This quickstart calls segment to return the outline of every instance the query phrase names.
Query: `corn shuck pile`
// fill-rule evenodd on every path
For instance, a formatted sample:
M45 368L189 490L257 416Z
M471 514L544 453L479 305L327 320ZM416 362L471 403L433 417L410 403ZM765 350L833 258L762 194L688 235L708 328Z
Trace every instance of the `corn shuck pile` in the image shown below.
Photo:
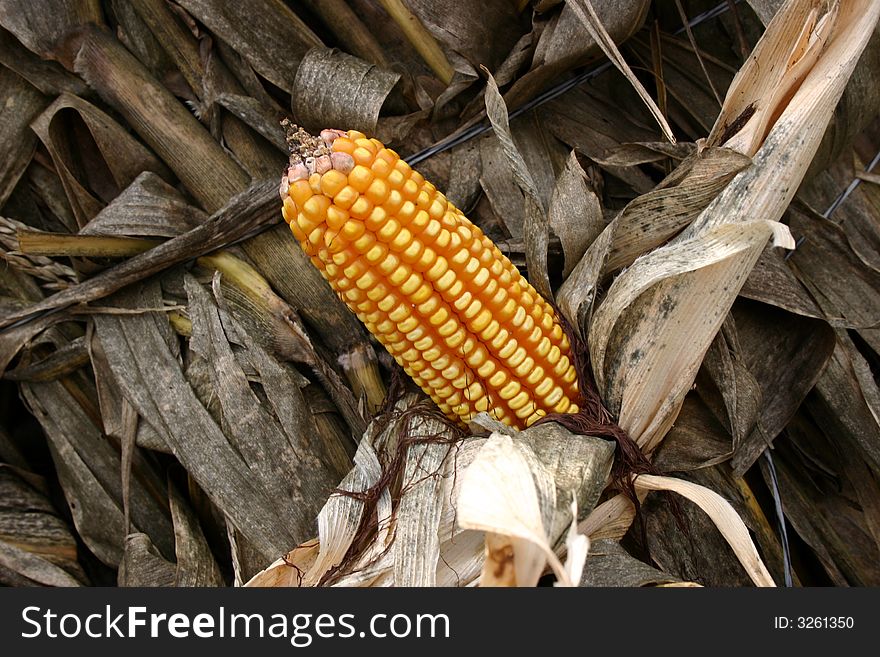
M0 22L0 585L252 586L534 586L551 570L559 585L880 585L880 185L880 31L879 0L697 0L373 1L75 0L47 3L1 0ZM656 490L686 497L680 511Z

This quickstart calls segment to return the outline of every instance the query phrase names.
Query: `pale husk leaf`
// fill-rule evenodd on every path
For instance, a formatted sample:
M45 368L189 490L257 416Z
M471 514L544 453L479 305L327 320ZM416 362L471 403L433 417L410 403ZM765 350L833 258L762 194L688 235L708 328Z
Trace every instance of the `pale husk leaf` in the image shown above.
M508 537L515 573L514 583L519 586L532 586L536 584L548 561L560 581L570 585L570 579L553 551L545 528L552 522L552 517L545 510L555 508L555 487L551 474L532 456L524 454L527 446L516 443L508 436L493 433L483 446L472 464L463 474L462 488L457 500L459 525L464 528L481 530ZM503 554L503 541L491 539L489 555L483 570L484 583L497 583L490 571L495 567L493 555Z
M566 558L564 564L570 582L575 585L581 581L590 548L590 541L588 537L578 531L577 520L578 515L577 502L573 499L571 505L571 511L572 521L567 532L565 544L566 550Z
M315 586L328 571L339 564L345 556L351 545L360 524L364 505L362 501L343 493L336 493L330 497L318 515L318 538L320 549L316 560L307 572L303 581L303 586ZM354 468L343 480L339 486L341 490L359 493L364 491L375 484L381 475L381 465L369 439L363 439L360 444L354 458Z
M746 277L771 233L779 245L792 245L786 229L775 222L788 206L817 148L825 127L849 76L876 23L880 5L868 2L853 2L841 7L836 16L835 27L823 50L807 73L793 60L789 74L797 79L784 82L796 90L784 107L773 106L774 123L755 156L755 165L739 174L678 239L637 262L616 280L603 306L597 311L590 334L594 369L600 389L612 410L619 413L621 425L649 451L668 430L696 373L697 367ZM779 20L774 20L758 47L759 54L772 47L791 52L801 30L782 29ZM662 274L648 294L651 264L664 268L688 246L700 245L693 261L703 260L699 266L685 266L669 277ZM764 80L747 83L735 80L725 105L736 106L758 102ZM615 307L625 309L631 319L621 341L613 344L608 354L611 327L622 317ZM712 230L738 224L738 236L726 244L712 242L723 235ZM663 312L641 316L635 301L640 294L639 305L647 301ZM737 124L725 108L717 126ZM755 216L765 217L772 222L759 229ZM783 84L768 66L774 84ZM743 130L753 130L747 120ZM732 130L717 128L713 134ZM748 70L737 78L749 78ZM703 303L693 303L702 295Z
M667 431L695 377L703 356L724 319L738 287L770 236L777 245L793 247L794 243L786 227L776 222L757 221L746 224L719 226L691 240L675 242L640 259L617 279L594 316L590 333L590 351L598 387L611 411L619 416L621 425L645 450L650 451Z
M731 505L719 495L706 487L676 478L652 475L641 475L634 479L634 485L644 490L668 490L678 493L694 502L709 515L731 547L754 583L758 586L775 586L773 580L759 556L745 525Z
M548 208L548 222L553 231L560 239L565 259L564 264L563 276L567 278L589 247L594 242L606 225L602 211L601 203L595 192L589 186L586 175L578 161L575 152L572 150L562 172L558 178Z
M448 441L413 444L408 451L403 478L401 497L395 512L395 533L392 549L394 553L394 581L396 586L435 586L437 569L440 553L440 542L439 526L448 491L450 474L444 464L452 448ZM410 436L415 438L424 437L442 436L445 428L441 422L432 418L418 418L411 423Z

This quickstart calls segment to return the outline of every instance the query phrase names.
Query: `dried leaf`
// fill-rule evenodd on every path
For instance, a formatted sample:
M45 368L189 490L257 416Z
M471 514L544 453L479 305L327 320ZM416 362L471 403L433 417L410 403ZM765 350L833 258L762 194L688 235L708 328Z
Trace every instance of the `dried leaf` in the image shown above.
M880 351L880 271L866 265L851 246L844 231L830 221L805 208L792 208L789 214L791 228L798 234L805 236L805 241L788 261L795 269L795 275L807 288L822 310L825 317L836 324L854 328L865 341L876 351Z
M178 191L152 172L146 171L141 174L80 230L81 235L149 236L172 237L185 232L205 222L209 218L201 210L187 203Z
M0 571L11 571L17 576L45 585L60 586L80 586L88 581L78 562L77 544L67 525L58 515L47 496L47 491L40 489L41 480L28 472L3 464L0 468L0 496L4 501L0 517ZM6 436L0 432L0 442ZM8 462L8 454L1 457ZM15 584L9 580L8 585Z
M484 69L488 77L486 97L486 107L487 115L493 126L495 134L500 141L512 175L523 194L524 204L524 217L523 234L526 246L526 260L530 281L536 290L546 298L552 299L547 266L547 247L549 239L549 226L545 207L534 180L513 139L508 121L507 109L496 84L488 70Z
M628 530L635 516L635 509L631 501L624 494L619 494L601 503L583 520L579 524L579 531L589 537L591 541L603 539L621 540ZM643 500L644 492L639 499Z
M657 443L669 428L696 373L696 365L700 360L745 278L762 251L764 238L745 236L759 225L752 220L757 213L772 220L778 219L790 201L818 145L821 134L844 87L845 82L880 15L880 5L854 2L841 9L838 28L825 48L785 106L772 108L776 119L756 156L756 165L740 173L675 242L638 261L616 280L605 303L597 312L590 335L594 369L600 389L613 409L620 411L620 422L647 450ZM615 370L633 368L632 386L615 387L605 375L605 346L609 337L608 310L627 281L646 280L643 268L655 258L665 260L694 239L708 239L714 229L741 223L741 254L719 260L696 275L671 278L641 298L643 302L651 296L664 315L662 327L680 337L664 336L664 329L654 325L654 320L642 320L628 332L625 345L615 345ZM719 141L739 113L729 108L742 105L744 84L752 94L767 81L739 83L735 80L710 142ZM777 29L768 29L758 47L764 53L778 47L790 52L797 45L790 41L798 35L782 29L776 21ZM714 286L715 291L700 304L700 311L687 311L687 317L677 314ZM655 393L647 393L649 369L664 381ZM757 144L744 136L736 143L747 149ZM677 347L661 350L647 345L676 343ZM779 224L769 226L780 240ZM751 68L739 75L748 80ZM642 330L644 340L632 340ZM659 360L662 352L667 351L668 360ZM688 336L686 347L681 336ZM623 397L633 400L631 406ZM686 349L688 356L677 350Z
M695 377L702 357L722 322L738 288L730 281L742 281L770 236L777 245L794 246L785 226L775 222L755 221L744 224L722 224L690 240L678 240L643 257L616 279L603 303L595 313L590 331L590 352L598 388L609 408L620 417L620 423L648 452L662 439L678 412L685 395Z
M166 344L166 335L170 330L166 319L153 313L95 316L97 332L119 387L138 412L161 434L178 459L212 499L258 547L266 555L284 553L296 540L297 527L286 506L283 512L276 509L276 505L286 505L291 499L290 478L280 499L271 499L263 485L274 469L259 478L253 473L247 450L239 452L232 436L227 437L196 397L175 356ZM156 290L132 291L117 301L124 307L136 307L140 298L149 303ZM149 382L144 378L149 371Z
M12 543L0 539L0 579L6 586L32 586L36 585L49 586L77 587L83 584L61 568L42 557L25 550Z
M845 438L819 432L806 418L800 417L788 426L789 440L778 441L772 454L786 518L797 533L810 547L823 566L832 583L838 586L876 586L880 580L880 547L871 528L876 528L877 518L875 505L864 508L859 504L856 488L876 487L876 478L865 470L858 476L867 477L866 481L852 480L850 476L859 474L846 466L841 452L852 448L852 444ZM761 469L766 482L771 477L762 459Z
M169 587L174 585L175 571L174 564L166 560L156 549L146 534L140 533L136 533L126 536L124 556L119 565L118 576L118 585L125 587Z
M372 385L367 387L369 380L365 375L371 371L369 358L357 358L361 351L356 348L342 364L351 384L350 390L339 376L318 354L303 325L293 309L275 293L255 269L227 253L217 253L197 260L203 266L213 268L222 274L224 294L237 321L242 322L247 334L259 336L255 339L264 347L272 351L278 358L308 365L334 400L340 412L351 428L353 435L362 435L366 423L357 408L358 399L365 397L372 410L378 408L384 400L385 388L378 376Z
M727 90L736 71L704 50L709 50L712 43L712 37L704 34L699 36L696 50L691 42L685 37L680 38L661 32L658 45L659 55L653 52L645 39L637 36L627 44L636 59L635 63L645 68L653 65L662 67L662 87L668 97L667 114L691 139L697 139L709 133L722 104L716 90Z
M447 199L467 214L477 201L481 193L480 180L482 176L482 164L480 152L481 145L492 140L472 140L452 150L452 161L449 178L445 191Z
M767 246L740 291L740 296L762 302L805 317L822 318L822 312L815 302L793 272L782 253Z
M654 188L655 182L639 168L602 163L606 157L612 156L624 143L649 142L657 136L639 121L642 117L620 112L619 107L589 88L579 87L568 92L564 99L556 99L546 103L536 110L541 117L542 124L560 140L596 162L604 169L627 184L638 193L645 193Z
M265 553L236 528L229 517L225 516L226 537L229 545L233 571L233 586L240 587L258 574L266 560Z
M592 587L617 587L652 586L682 581L677 577L664 573L649 565L636 559L624 550L616 540L600 539L591 541L591 549L585 565L581 586Z
M194 326L189 349L212 364L209 370L225 436L248 465L252 481L276 505L281 504L285 510L283 526L299 541L304 531L309 531L319 502L332 489L333 483L319 456L319 449L310 442L315 428L290 375L241 332L236 330L247 348L247 356L259 375L274 415L261 402L251 389L244 371L238 365L229 342L228 329L221 323L218 311L211 301L207 292L192 277L187 276L184 281L189 300L188 309Z
M81 228L98 213L107 201L114 197L143 171L151 171L170 180L170 172L156 157L109 116L97 107L75 96L62 94L32 123L32 127L50 154L78 223ZM77 146L73 145L73 129L77 124L66 119L72 115L76 116L88 133L84 139L77 140Z
M40 93L11 70L3 66L0 70L0 149L5 155L0 166L0 209L4 206L27 166L37 145L35 136L28 128L31 121L45 108L47 101Z
M666 142L645 142L641 143L625 143L614 149L601 159L601 163L610 166L628 167L637 165L663 161L668 158L681 161L696 154L698 150L695 144L688 142L680 142L673 144Z
M572 521L567 534L565 543L566 553L566 559L564 565L569 580L573 586L582 581L581 580L590 548L590 542L587 536L578 532L577 524L578 512L577 503L573 500L571 506L571 513Z
M837 3L826 5L815 1L799 2L789 0L778 11L752 55L734 79L730 87L721 113L708 140L710 144L727 141L729 146L746 153L754 153L773 127L784 125L789 121L804 122L811 113L814 117L812 125L823 130L877 22L877 14L869 2ZM807 151L811 157L798 162L798 169L805 171L819 144L817 130L812 130L809 139L811 146ZM822 77L834 70L834 76Z
M146 2L118 0L110 0L107 12L115 26L116 37L156 78L165 80L169 87L175 88L177 93L189 100L194 100L192 92L180 78L180 72L175 69L175 63L167 51L174 50L179 44L173 43L173 39L167 39L168 34L154 29L155 25L150 25L139 10ZM170 14L170 9L165 10Z
M345 492L362 493L377 483L382 473L381 465L368 435L360 442L354 458L354 467L338 486L340 492L330 497L318 515L318 538L320 549L316 559L303 578L303 586L316 586L331 568L340 564L351 546L361 522L365 504L354 495L346 495Z
M212 85L212 74L226 68L216 61L210 62L201 50L199 41L189 21L181 20L183 12L178 6L152 0L136 0L132 2L114 2L114 12L121 24L117 33L122 43L142 61L156 78L166 80L166 84L177 89L176 93L195 104L201 104L197 113L209 121L212 116L211 97L214 92Z
M318 36L281 0L260 0L256 3L232 4L216 0L180 0L179 4L206 26L217 36L238 52L258 73L277 86L286 91L294 90L294 76L308 49L322 45Z
M651 562L663 571L682 579L693 581L707 587L750 587L753 583L733 551L712 520L698 506L675 499L671 494L649 496L640 510L644 515L647 550ZM690 472L680 478L714 491L730 503L740 515L744 522L748 522L738 493L719 473L727 468L723 465ZM776 555L781 549L775 545ZM679 504L677 510L672 504Z
M698 395L692 393L687 395L674 425L654 454L653 463L662 472L680 472L689 471L720 463L729 459L732 449L732 439L729 433Z
M595 299L595 290L602 277L620 267L631 264L637 256L665 241L693 220L731 179L736 173L748 166L750 160L737 153L722 148L691 155L655 189L632 200L590 245L585 255L574 268L558 292L557 297L561 309L578 332L588 325L589 314Z
M63 0L52 7L52 11L45 11L44 7L31 3L26 0L11 0L0 5L0 24L15 35L25 46L44 59L55 59L61 62L66 68L70 69L72 58L66 43L67 38L79 28L88 24L103 24L102 14L99 0Z
M6 372L3 377L9 380L16 381L41 382L55 380L63 376L70 374L89 363L89 354L83 337L79 337L61 346L46 357L19 366L12 370Z
M817 62L830 36L834 31L838 17L836 4L820 10L817 2L789 2L777 14L749 59L732 82L724 105L709 140L711 144L736 138L728 146L745 153L754 153L784 106L810 70ZM746 125L736 125L744 120Z
M761 560L744 524L731 505L716 493L702 486L675 478L650 475L641 475L634 479L634 485L645 490L668 490L676 492L692 501L708 514L730 545L753 582L758 586L775 586L772 578Z
M835 347L834 332L823 322L795 316L774 309L742 305L735 309L738 342L736 358L752 373L760 391L760 409L757 424L742 441L735 445L732 465L735 476L742 476L760 454L784 428L819 378Z
M119 477L121 469L120 454L101 434L82 407L61 382L22 385L22 391L30 409L40 422L50 441L50 448L77 530L91 551L107 565L117 566L123 556L123 546L126 533L122 509L122 493ZM160 498L156 496L150 486L149 466L142 464L143 477L132 478L132 524L146 532L165 554L172 553L171 524Z
M410 424L408 437L416 441L409 449L402 481L401 496L396 509L395 537L392 549L394 553L394 586L435 586L440 550L439 524L445 498L443 491L450 474L444 464L454 447L449 443L450 433L448 427L431 418L416 418ZM436 435L438 442L430 442ZM426 441L420 445L419 440Z
M676 140L665 117L623 58L614 41L603 25L601 20L590 0L572 0L565 5L571 8L586 28L589 34L602 49L605 54L631 84L645 104L660 127L665 137L670 143L675 144Z
M43 59L27 48L19 41L4 29L0 28L0 63L7 68L16 73L46 96L57 96L64 92L77 96L85 96L88 92L87 85L80 79L67 71L56 62Z
M476 170L480 188L495 214L499 222L514 239L522 239L524 220L524 205L522 201L522 194L511 176L500 139L493 134L485 136L477 142L479 149L479 165Z
M99 299L175 264L217 249L244 236L250 230L270 221L277 221L276 204L270 191L275 189L275 182L261 182L231 200L229 205L211 217L209 221L186 233L163 243L148 251L133 257L75 286L69 288L28 307L0 318L0 328L5 328L21 320L32 321L49 312L54 312L77 303L86 303Z
M560 310L574 329L580 333L583 327L589 326L592 321L591 317L597 297L597 291L600 285L606 257L610 247L613 231L603 230L590 246L557 293L557 302Z
M76 57L76 69L108 104L115 108L179 178L207 211L212 213L223 207L233 195L247 189L249 177L198 122L196 118L161 85L151 75L121 44L105 32L93 29L85 32Z
M817 422L829 436L840 436L860 451L865 460L876 472L880 472L880 390L871 372L868 364L845 333L838 331L837 342L832 355L815 388L815 398L808 400L810 410Z
M467 60L474 68L483 65L493 71L520 36L520 22L515 5L505 0L491 0L481 3L461 3L454 0L408 0L407 4L431 33L447 48Z
M563 277L567 278L588 248L598 237L605 225L600 201L588 184L585 173L578 162L576 155L572 152L563 171L558 178L548 209L548 221L553 231L560 239L565 257Z
M277 560L258 573L249 581L243 585L249 587L299 587L302 582L302 574L311 567L318 553L318 541L315 539L304 543L292 550L283 557Z
M593 36L584 33L584 26L574 8L566 3L559 14L541 31L530 71L515 82L505 99L511 106L517 106L530 99L546 88L551 81L559 78L566 72L583 65L597 56L601 51ZM650 4L647 0L630 1L610 0L596 0L594 5L602 25L615 42L620 43L625 41L641 27Z
M751 161L739 153L726 149L707 149L689 156L676 169L653 190L636 198L628 204L612 222L608 229L614 232L604 272L608 273L629 265L641 254L663 243L689 224L723 190L736 174L750 166Z
M382 34L383 42L381 46L376 36L366 24L363 15L356 11L344 0L307 0L307 4L311 10L321 17L324 26L332 32L337 38L337 42L345 45L347 51L371 63L383 68L389 68L390 62L385 50L387 46L385 39L386 35Z
M504 60L498 67L491 67L493 71L493 76L500 87L505 87L516 79L519 73L528 63L534 54L535 42L537 37L536 30L522 35L511 48Z
M0 372L3 372L22 347L46 329L57 323L71 319L64 314L60 315L49 316L0 332Z
M386 98L400 78L400 74L378 68L354 57L336 50L315 47L306 54L297 72L292 94L293 111L299 123L308 130L316 133L322 129L330 127L359 130L367 134L374 134L380 109Z
M174 526L176 567L174 585L182 587L207 586L223 586L222 576L195 514L180 494L173 486L169 486L169 496L170 508Z
M238 94L222 93L217 98L217 102L257 132L284 155L288 155L288 149L277 114L253 97Z
M523 445L516 445L510 437L493 433L463 475L462 489L458 497L458 520L461 528L481 530L498 536L487 539L487 561L483 571L482 584L505 583L520 586L535 586L548 561L561 583L571 585L567 574L552 549L551 541L547 533L556 503L555 490L550 473L543 467L535 467L534 456L529 457L523 452L528 448ZM501 581L491 574L499 569L508 572L508 577ZM508 571L505 562L509 562L514 571Z

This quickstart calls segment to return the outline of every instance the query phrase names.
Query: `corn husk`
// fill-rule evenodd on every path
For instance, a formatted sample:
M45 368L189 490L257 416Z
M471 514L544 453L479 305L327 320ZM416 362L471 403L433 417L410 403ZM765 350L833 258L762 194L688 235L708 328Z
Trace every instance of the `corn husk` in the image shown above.
M786 226L773 222L754 222L752 216L780 217L790 201L813 156L845 83L877 22L880 6L865 3L837 4L820 20L811 3L787 2L770 25L750 64L737 75L709 142L719 139L753 102L756 111L726 143L747 150L757 148L754 166L739 174L678 239L639 260L616 280L593 319L590 333L591 355L597 383L607 402L619 413L621 423L647 452L657 446L674 421L705 353L742 283L772 234L775 245L794 247ZM762 95L771 85L787 85L796 91L781 108L778 96ZM606 519L607 523L622 521L627 512L623 503ZM662 310L659 314L644 314L644 305L649 298ZM613 328L626 326L625 338L612 339ZM781 59L786 62L785 72L768 64ZM701 268L692 267L693 258L705 259ZM658 272L654 284L646 283L653 273ZM684 255L677 267L671 259ZM610 361L606 350L612 348Z

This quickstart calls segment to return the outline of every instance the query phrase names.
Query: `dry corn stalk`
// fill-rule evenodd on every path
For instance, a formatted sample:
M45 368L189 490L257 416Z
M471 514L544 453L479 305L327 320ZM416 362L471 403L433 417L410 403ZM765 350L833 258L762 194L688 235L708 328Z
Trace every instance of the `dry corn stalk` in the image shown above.
M299 129L290 128L291 165L280 186L284 217L303 249L341 298L448 417L466 422L483 410L514 427L528 426L550 413L577 413L578 383L568 340L552 308L484 234L392 150L356 131L323 130L319 139Z

